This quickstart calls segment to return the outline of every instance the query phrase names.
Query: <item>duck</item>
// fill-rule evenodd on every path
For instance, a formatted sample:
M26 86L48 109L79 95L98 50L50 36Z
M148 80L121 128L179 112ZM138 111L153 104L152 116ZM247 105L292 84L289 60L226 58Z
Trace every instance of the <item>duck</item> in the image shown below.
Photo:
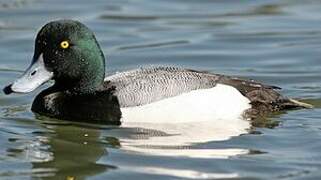
M170 123L200 121L211 121L235 118L244 118L251 119L271 112L301 108L313 108L308 104L279 94L280 87L263 84L257 81L202 71L173 67L159 67L141 68L119 73L105 77L105 56L93 32L85 25L78 21L65 19L52 21L44 25L39 31L35 40L34 53L31 64L21 76L3 89L5 94L18 93L30 93L48 81L53 81L53 85L37 94L30 109L37 115L58 119L120 125L123 121L134 122Z

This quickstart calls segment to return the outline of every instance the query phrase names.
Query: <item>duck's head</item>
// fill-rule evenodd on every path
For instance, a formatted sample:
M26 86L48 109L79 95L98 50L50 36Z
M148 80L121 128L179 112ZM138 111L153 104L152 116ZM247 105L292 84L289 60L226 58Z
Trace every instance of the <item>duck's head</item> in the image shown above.
M55 83L54 86L59 89L68 91L72 93L90 93L95 91L103 83L105 70L105 61L104 56L94 35L91 30L81 23L73 20L58 20L46 24L38 33L35 42L35 46L34 55L31 64L22 76L11 84L4 88L4 91L7 95L13 92L22 93L27 93L32 91L44 83L52 79Z

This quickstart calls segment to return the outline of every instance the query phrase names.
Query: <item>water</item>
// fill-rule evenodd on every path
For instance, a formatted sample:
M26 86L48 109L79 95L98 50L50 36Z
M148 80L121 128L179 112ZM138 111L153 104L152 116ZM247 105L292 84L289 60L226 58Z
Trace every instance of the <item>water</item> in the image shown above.
M253 122L241 121L226 123L214 123L148 124L127 124L122 127L84 124L53 120L35 116L29 109L34 97L39 91L26 95L0 95L0 179L177 179L212 179L216 178L257 179L321 179L321 150L321 73L320 52L321 46L321 2L314 0L301 1L297 0L269 1L244 0L240 1L222 0L130 0L91 1L81 0L76 2L63 0L0 0L0 86L3 87L17 77L29 65L33 52L34 37L39 28L48 21L59 18L71 18L80 20L87 25L95 32L107 58L107 70L109 74L139 67L147 67L152 65L177 66L256 79L266 83L281 86L283 94L304 100L313 104L315 109L291 111L275 114L266 119Z

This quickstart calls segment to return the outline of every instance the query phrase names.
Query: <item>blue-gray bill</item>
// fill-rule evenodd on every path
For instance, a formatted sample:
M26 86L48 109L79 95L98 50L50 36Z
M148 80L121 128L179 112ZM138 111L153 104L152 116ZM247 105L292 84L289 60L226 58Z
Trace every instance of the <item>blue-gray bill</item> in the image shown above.
M14 92L17 93L26 93L30 92L34 90L41 85L49 80L53 77L53 73L46 69L44 63L42 54L41 54L38 59L34 60L27 70L25 71L23 75L11 84L5 87L3 90L5 94L10 94Z

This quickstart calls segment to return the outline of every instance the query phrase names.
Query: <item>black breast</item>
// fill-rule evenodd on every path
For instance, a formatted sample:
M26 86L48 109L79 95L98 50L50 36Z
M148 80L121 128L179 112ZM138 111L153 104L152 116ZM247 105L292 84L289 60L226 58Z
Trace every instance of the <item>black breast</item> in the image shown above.
M93 123L110 124L114 124L119 125L120 123L121 113L119 104L116 96L113 95L112 88L104 91L97 91L96 93L92 94L77 95L65 93L66 92L57 91L56 92L54 88L50 88L40 93L35 99L32 106L32 111L36 113L50 117L64 120L75 121L79 121Z

